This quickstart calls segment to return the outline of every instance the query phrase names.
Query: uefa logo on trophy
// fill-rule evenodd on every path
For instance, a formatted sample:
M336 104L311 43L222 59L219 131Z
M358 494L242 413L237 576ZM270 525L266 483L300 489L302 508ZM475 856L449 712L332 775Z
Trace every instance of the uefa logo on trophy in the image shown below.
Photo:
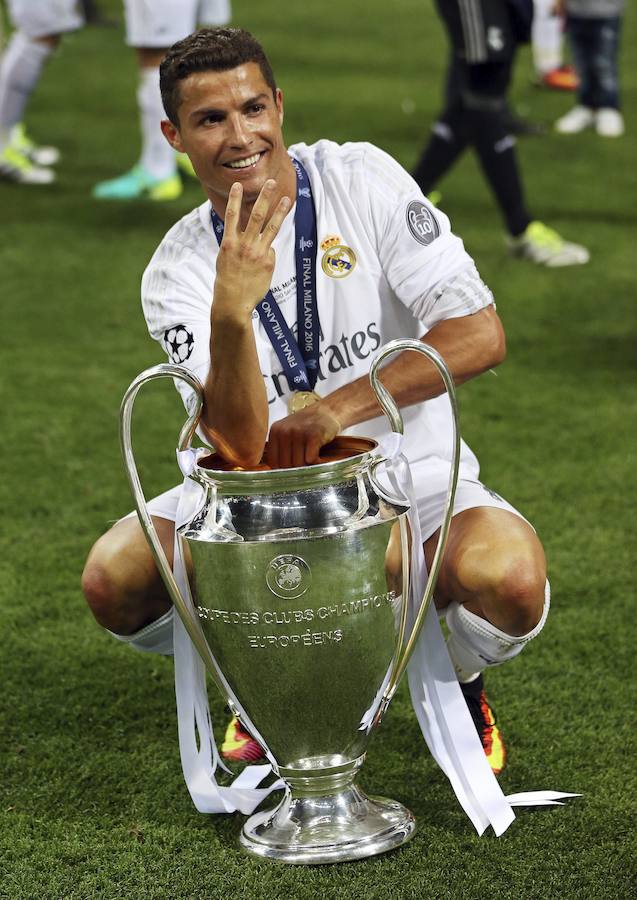
M269 563L266 574L266 582L269 589L277 596L284 599L295 599L303 595L310 586L312 577L308 564L300 557L288 554L284 554L276 557Z

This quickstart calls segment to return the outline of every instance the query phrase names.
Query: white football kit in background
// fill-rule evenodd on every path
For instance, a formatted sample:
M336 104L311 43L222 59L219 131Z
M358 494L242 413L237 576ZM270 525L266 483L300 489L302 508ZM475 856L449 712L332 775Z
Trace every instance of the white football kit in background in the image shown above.
M11 143L14 130L23 120L31 95L38 84L45 66L55 48L55 41L45 41L44 38L55 37L83 26L84 19L75 0L8 0L8 10L9 18L15 29L6 47L0 54L0 154ZM29 166L31 176L39 175L40 183L49 183L54 180L53 171L45 167ZM56 158L60 155L54 149L53 153ZM30 166L29 161L25 159L25 165Z
M51 35L55 35L75 30L83 26L84 18L77 0L7 0L9 18L13 25L31 39L35 39Z
M147 48L159 48L168 47L192 33L200 24L214 26L229 23L231 16L230 0L124 0L126 29L126 41L129 46Z
M563 59L562 49L563 37L563 18L555 10L556 5L555 0L533 0L534 11L531 37L532 53L535 70L539 75L543 75L561 66Z

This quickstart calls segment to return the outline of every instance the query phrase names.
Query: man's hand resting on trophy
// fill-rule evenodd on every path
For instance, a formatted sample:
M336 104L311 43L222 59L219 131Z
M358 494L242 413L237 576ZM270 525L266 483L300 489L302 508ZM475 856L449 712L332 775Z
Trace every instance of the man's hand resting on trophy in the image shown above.
M342 430L341 425L334 414L325 403L319 401L272 424L265 450L265 461L273 468L284 468L301 466L317 462L321 448L335 438Z

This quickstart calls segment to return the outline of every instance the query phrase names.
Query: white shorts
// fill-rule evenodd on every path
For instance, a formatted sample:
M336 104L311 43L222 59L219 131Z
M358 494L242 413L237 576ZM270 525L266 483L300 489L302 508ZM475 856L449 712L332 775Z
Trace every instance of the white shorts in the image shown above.
M143 48L167 48L195 31L198 25L223 25L229 22L231 15L230 0L124 0L126 29L126 41L129 46Z
M8 0L8 10L10 20L14 26L28 37L34 39L76 30L84 25L84 18L80 10L80 4L75 0Z
M449 464L442 461L438 464L428 460L411 465L411 473L417 496L417 503L423 542L432 536L442 523L449 479ZM471 508L486 507L502 509L522 518L522 514L500 496L479 481L473 469L461 465L454 504L454 515ZM137 633L127 636L113 635L117 638L142 651L166 654L172 653L172 640L173 610ZM159 495L148 502L148 509L151 515L173 521L175 520L181 488L180 484ZM131 512L125 518L135 516L136 512Z

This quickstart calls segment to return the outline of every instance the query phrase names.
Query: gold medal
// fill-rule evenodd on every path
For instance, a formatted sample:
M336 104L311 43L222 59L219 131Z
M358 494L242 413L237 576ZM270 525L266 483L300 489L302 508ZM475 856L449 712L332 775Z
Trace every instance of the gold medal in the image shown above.
M288 410L291 415L317 402L322 398L314 391L296 391L289 396L288 401Z

